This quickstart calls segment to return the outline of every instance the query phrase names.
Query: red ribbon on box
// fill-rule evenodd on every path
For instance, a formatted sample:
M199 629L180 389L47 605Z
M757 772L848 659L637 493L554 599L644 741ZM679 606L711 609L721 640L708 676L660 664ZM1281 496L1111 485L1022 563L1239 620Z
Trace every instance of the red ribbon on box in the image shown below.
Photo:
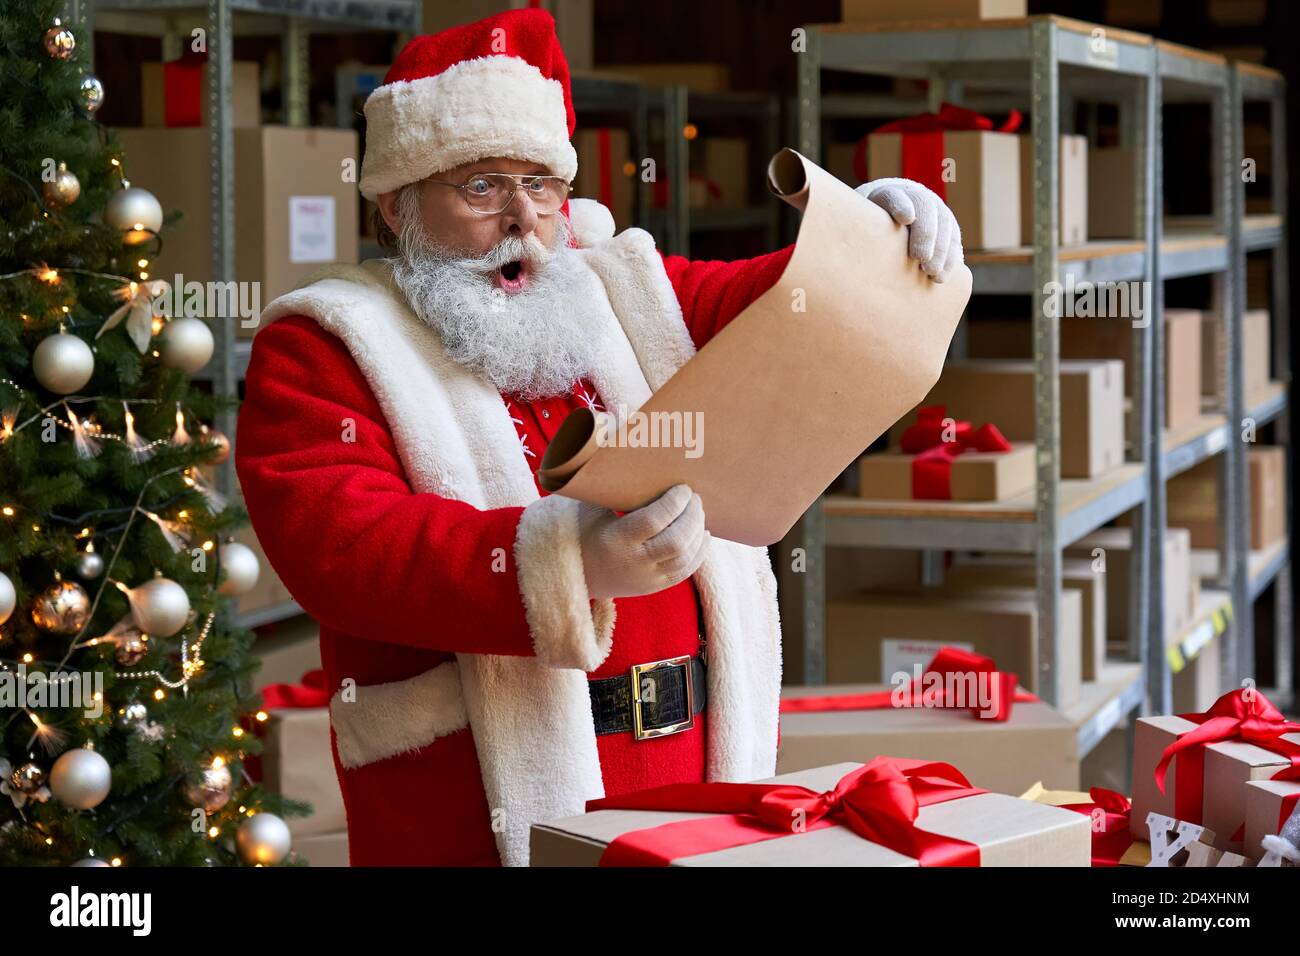
M992 120L974 111L943 102L938 113L926 113L882 125L868 134L901 133L901 177L919 182L929 188L946 201L946 184L943 178L944 134L949 131L979 131L1016 132L1021 126L1022 114L1014 109L999 127ZM854 156L854 171L861 182L870 181L866 158L868 136L857 144Z
M677 859L835 826L846 826L862 838L918 860L921 866L980 866L979 846L919 829L914 823L921 807L989 792L975 787L955 768L946 763L879 757L843 777L832 790L820 792L796 785L721 782L674 784L588 801L587 812L603 809L661 810L711 813L710 817L669 823L626 833L609 842L601 857L600 866L667 866Z
M882 709L904 706L916 706L919 694L922 706L938 709L967 709L976 717L980 717L981 707L960 704L947 694L948 675L988 674L997 690L997 699L992 720L1005 721L1010 718L1014 702L1031 703L1040 701L1035 695L1018 689L1018 675L997 670L994 660L956 647L943 647L925 667L922 677L904 689L853 694L826 695L784 699L779 704L779 713L818 712ZM924 687L930 674L943 679L943 692L937 696L927 694Z
M264 710L313 708L327 706L331 697L323 669L316 669L304 673L298 684L280 683L268 685L261 691ZM249 754L244 759L245 768L253 780L261 781L261 756ZM260 737L264 724L256 719L244 718L242 722L245 730Z
M207 58L206 52L186 51L178 60L163 65L164 123L166 127L193 127L202 125L202 99L203 79Z
M1285 734L1300 731L1300 723L1290 722L1262 693L1252 689L1248 693L1244 690L1233 690L1221 696L1207 712L1178 715L1200 726L1183 733L1165 749L1154 773L1156 783L1163 795L1168 767L1175 756L1180 756L1176 773L1175 818L1190 823L1200 823L1202 818L1204 757L1205 747L1214 742L1239 740L1256 745L1290 759L1293 769L1300 760L1300 745L1280 739Z
M987 423L976 429L969 421L948 419L945 405L932 405L918 409L916 422L904 431L900 443L902 452L916 456L912 463L912 495L914 499L951 500L951 473L955 458L967 451L1006 453L1013 448L995 425Z
M1092 787L1089 792L1093 802L1089 803L1063 805L1062 808L1086 815L1093 819L1092 840L1092 867L1117 866L1134 841L1130 828L1131 803L1128 798L1117 792L1099 787Z

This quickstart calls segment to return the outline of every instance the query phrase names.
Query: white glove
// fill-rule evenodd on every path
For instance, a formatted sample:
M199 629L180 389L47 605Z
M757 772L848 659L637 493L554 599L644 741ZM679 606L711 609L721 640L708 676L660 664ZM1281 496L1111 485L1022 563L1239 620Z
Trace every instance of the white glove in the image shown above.
M579 508L580 549L589 596L596 599L639 596L657 592L684 580L695 572L703 561L711 537L705 528L702 500L686 484L672 487L657 499L620 517L611 510L584 503Z
M854 191L885 209L898 224L909 226L909 257L918 260L923 271L937 282L942 282L964 259L959 226L955 217L945 203L932 190L915 181L899 178L883 178L860 185Z

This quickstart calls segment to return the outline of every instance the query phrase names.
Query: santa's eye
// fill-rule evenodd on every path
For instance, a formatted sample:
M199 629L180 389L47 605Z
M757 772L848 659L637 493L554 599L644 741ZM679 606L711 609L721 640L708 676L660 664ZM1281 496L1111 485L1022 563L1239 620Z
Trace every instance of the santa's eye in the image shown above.
M467 190L472 194L479 196L485 196L490 194L495 190L495 186L491 181L484 177L473 177L466 185Z
M546 181L541 177L535 177L533 178L524 180L522 184L529 192L540 193L546 189Z

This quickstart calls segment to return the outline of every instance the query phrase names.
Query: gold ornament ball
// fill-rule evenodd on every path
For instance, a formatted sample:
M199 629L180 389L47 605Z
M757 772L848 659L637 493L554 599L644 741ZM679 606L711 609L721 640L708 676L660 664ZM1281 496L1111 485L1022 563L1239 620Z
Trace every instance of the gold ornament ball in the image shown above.
M90 610L90 599L84 588L74 582L60 581L46 589L36 597L31 610L31 617L36 626L50 633L66 635L77 633L86 623Z
M236 833L236 845L239 855L245 864L275 865L281 862L289 853L291 846L291 837L289 829L282 819L271 813L259 812L241 824Z
M12 771L9 780L11 785L22 793L30 795L35 793L46 783L46 772L34 762L29 762Z
M191 782L187 779L183 789L185 799L194 807L200 807L207 813L214 813L220 810L228 803L232 796L233 780L229 767L224 764L218 767L211 767L204 771L197 781Z
M96 76L88 74L81 80L80 91L82 99L82 105L87 114L94 114L103 104L105 95L102 83Z
M46 52L51 58L65 60L71 57L75 49L76 43L75 37L71 30L63 24L57 17L51 26L45 33L43 39L43 45Z
M202 433L203 440L216 446L208 459L209 463L218 465L223 463L228 459L230 452L230 441L224 433L216 429L205 427Z
M148 644L139 635L129 635L119 640L115 654L115 659L118 664L129 667L138 664L148 652Z
M49 336L40 342L33 353L32 362L33 373L40 384L51 392L66 395L76 392L90 381L94 371L94 353L86 342L77 336L62 332Z
M81 186L78 178L64 163L60 162L57 167L54 178L43 183L42 190L43 198L48 205L55 207L67 207L78 200L81 192Z

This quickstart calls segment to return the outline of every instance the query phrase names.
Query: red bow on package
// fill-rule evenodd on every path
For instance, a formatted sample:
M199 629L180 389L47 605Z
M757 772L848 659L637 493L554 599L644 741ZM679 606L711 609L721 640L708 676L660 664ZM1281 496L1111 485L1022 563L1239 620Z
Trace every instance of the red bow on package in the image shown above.
M918 408L916 422L904 431L900 443L902 452L916 456L912 463L912 495L914 499L951 500L951 473L954 460L965 451L1006 453L1013 447L994 424L984 424L976 430L970 422L948 419L944 404Z
M944 150L944 133L948 131L978 131L1015 132L1021 127L1022 113L1012 110L1003 124L996 127L992 120L972 110L944 103L937 114L927 113L888 123L874 130L873 134L902 133L901 177L919 182L946 200L946 184L943 178ZM870 181L866 160L867 136L857 144L854 156L854 173L862 183Z
M1207 744L1223 741L1239 740L1256 745L1291 759L1293 767L1300 759L1300 745L1280 739L1284 734L1300 731L1300 723L1291 722L1262 694L1253 690L1233 690L1221 696L1207 712L1178 715L1184 719L1199 724L1197 728L1183 733L1165 749L1155 771L1155 781L1163 795L1168 767L1175 756L1180 757L1176 771L1175 818L1186 822L1199 823L1202 818L1204 751Z
M1018 689L1018 675L999 671L991 658L953 647L943 647L925 667L922 675L904 689L853 694L828 695L783 699L779 707L780 713L864 710L904 707L928 707L938 709L969 709L974 716L1004 722L1011 717L1013 702L1038 702L1038 697ZM982 674L988 693L987 707L978 702L978 679ZM969 694L960 693L964 687Z
M304 673L298 684L280 683L268 685L261 691L264 710L314 708L327 706L331 695L328 689L323 668ZM245 769L253 780L261 781L261 755L249 754L244 759ZM250 718L243 718L241 722L247 732L260 736L264 726L263 722Z
M843 777L833 789L821 793L796 785L727 782L673 784L587 802L587 812L604 809L658 810L711 813L715 816L669 823L626 833L610 842L601 856L600 866L668 866L673 860L834 826L845 826L863 838L919 861L921 866L980 866L979 846L922 830L914 824L921 807L988 792L974 787L957 769L945 763L878 757Z
M1092 866L1117 866L1132 844L1134 839L1130 831L1130 818L1131 804L1128 798L1114 791L1094 786L1089 792L1093 802L1089 803L1063 805L1062 808L1088 815L1092 820Z

